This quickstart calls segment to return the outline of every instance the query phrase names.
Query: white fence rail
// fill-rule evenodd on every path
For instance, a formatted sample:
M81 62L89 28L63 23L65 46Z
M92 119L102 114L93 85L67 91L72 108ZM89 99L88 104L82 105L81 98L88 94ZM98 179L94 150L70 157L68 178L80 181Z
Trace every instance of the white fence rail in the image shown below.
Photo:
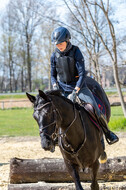
M21 100L1 100L0 103L0 108L2 109L15 108L16 107L21 108L25 107L24 108L32 107L32 105L30 101L28 100L23 99Z

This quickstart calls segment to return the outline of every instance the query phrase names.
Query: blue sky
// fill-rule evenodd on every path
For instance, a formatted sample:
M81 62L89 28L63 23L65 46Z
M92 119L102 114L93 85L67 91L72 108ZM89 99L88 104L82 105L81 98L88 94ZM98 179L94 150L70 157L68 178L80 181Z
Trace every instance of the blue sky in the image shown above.
M0 0L0 12L4 10L6 5L8 4L9 0Z
M119 20L118 28L119 27L121 29L125 29L126 31L126 0L118 0L118 7L117 5L117 1L113 0L112 1L112 5L116 7L116 8L115 16L114 17Z
M114 10L115 10L115 14L114 16L115 20L116 20L120 21L116 24L115 30L116 28L116 33L118 30L118 34L121 33L125 32L126 28L126 0L120 0L114 1L116 0L111 0L110 3L111 3ZM65 13L65 6L63 6L63 3L64 4L62 0L55 0L55 4L56 4L60 5L61 4L58 9L57 11L60 12L61 16L62 18ZM8 4L9 0L0 0L0 15L2 15L2 14L5 10L6 5ZM49 2L54 3L54 0L48 0Z

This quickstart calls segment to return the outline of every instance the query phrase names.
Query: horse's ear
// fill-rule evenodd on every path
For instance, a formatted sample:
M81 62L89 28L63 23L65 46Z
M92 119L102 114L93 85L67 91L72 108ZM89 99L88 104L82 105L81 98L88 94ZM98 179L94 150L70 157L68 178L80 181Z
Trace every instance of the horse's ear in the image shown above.
M30 94L26 92L26 94L29 100L33 103L36 101L36 97L32 95L30 95Z
M39 93L40 97L41 97L45 100L47 101L50 100L49 98L43 91L39 90Z

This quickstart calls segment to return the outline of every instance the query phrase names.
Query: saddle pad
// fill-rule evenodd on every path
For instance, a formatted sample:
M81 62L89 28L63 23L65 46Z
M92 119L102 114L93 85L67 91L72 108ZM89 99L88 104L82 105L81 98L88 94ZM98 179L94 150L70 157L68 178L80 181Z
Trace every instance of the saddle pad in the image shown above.
M93 93L93 95L95 99L100 110L104 115L106 118L106 110L105 106L102 101L98 98L96 94Z

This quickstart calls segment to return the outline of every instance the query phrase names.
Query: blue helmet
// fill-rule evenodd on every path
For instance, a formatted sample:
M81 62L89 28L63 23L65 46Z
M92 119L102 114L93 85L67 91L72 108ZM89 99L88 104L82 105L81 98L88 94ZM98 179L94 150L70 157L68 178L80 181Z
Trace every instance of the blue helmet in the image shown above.
M52 42L56 44L56 45L65 41L69 41L67 40L71 39L71 36L69 31L64 27L59 27L53 31L51 38Z

